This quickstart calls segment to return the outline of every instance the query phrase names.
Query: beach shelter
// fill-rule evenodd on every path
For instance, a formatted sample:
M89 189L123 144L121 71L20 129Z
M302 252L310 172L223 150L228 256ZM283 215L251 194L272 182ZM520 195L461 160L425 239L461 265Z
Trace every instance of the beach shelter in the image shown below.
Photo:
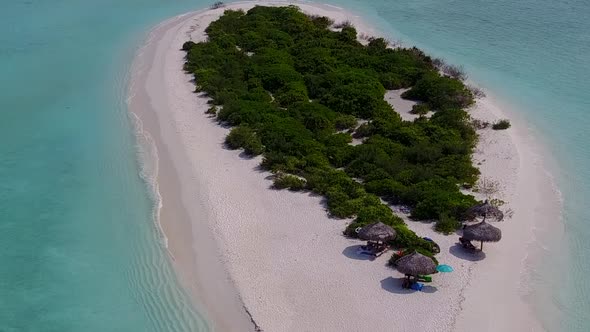
M432 258L426 256L415 251L412 253L404 256L400 258L396 261L397 270L406 275L412 276L425 275L431 274L436 272L437 265Z
M499 242L502 236L500 228L488 224L485 220L481 222L473 225L466 226L463 230L463 238L470 241L481 241L481 250L483 250L483 242Z
M468 209L465 214L468 220L474 220L479 217L483 217L484 222L488 218L492 218L497 221L503 220L504 215L502 211L497 207L493 205L487 200L480 204L474 206Z
M358 237L363 240L369 241L380 242L384 242L393 240L396 236L395 230L391 227L381 222L377 222L365 226L361 228L358 232Z

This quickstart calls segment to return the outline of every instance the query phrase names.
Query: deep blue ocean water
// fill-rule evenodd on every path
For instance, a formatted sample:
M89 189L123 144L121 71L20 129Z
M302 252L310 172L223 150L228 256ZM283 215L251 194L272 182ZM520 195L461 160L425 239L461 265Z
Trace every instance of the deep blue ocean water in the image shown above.
M7 0L0 3L0 217L0 331L207 331L208 327L177 282L152 217L153 203L139 174L134 139L126 109L127 75L134 53L150 27L171 16L209 5L209 0ZM546 322L548 328L566 331L590 331L585 315L590 311L590 287L584 278L590 275L590 266L583 257L590 252L590 214L585 205L590 193L590 151L588 134L590 101L590 2L582 0L560 1L538 0L507 1L457 0L331 0L327 2L357 11L380 31L394 39L419 46L438 57L464 66L472 79L514 107L533 127L559 164L555 175L564 199L564 217L569 263L565 272L568 282L551 288L553 306L561 312L561 322ZM555 285L541 276L536 282L540 285Z

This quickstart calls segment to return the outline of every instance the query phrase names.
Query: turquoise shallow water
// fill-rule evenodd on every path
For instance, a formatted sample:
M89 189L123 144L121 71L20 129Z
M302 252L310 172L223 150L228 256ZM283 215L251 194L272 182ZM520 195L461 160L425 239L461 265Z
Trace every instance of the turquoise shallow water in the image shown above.
M147 28L170 16L199 5L193 1L166 2L154 0L137 1L34 0L30 1L2 1L0 9L0 175L0 331L206 331L208 325L191 306L189 299L177 282L152 220L152 202L138 172L134 140L126 110L127 73L134 52Z
M187 296L178 285L152 219L152 204L147 189L138 174L134 139L125 106L127 74L135 50L148 28L168 17L192 9L204 8L209 2L182 0L28 0L8 0L0 4L0 223L0 331L208 331L206 320L191 307ZM567 249L571 258L566 268L569 282L556 285L551 274L538 274L533 286L550 288L552 306L563 316L560 322L545 322L550 330L587 331L590 327L584 317L590 310L590 287L584 281L590 270L583 257L590 252L590 215L585 208L584 198L590 197L590 151L587 132L590 92L590 3L582 0L561 1L399 0L345 0L328 2L359 12L380 31L423 48L454 63L463 64L473 79L512 106L530 122L558 163L557 180L563 194Z

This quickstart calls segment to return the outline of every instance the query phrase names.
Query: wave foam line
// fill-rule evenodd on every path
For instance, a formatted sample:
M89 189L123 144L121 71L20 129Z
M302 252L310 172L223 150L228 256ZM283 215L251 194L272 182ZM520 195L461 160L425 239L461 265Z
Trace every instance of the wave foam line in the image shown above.
M168 239L162 227L160 217L161 210L163 205L158 182L158 171L159 159L156 145L151 135L144 128L141 120L134 112L129 112L134 129L137 145L136 150L140 168L139 175L149 188L148 193L154 204L152 216L157 229L160 241L164 248L168 249ZM168 251L173 259L172 254Z

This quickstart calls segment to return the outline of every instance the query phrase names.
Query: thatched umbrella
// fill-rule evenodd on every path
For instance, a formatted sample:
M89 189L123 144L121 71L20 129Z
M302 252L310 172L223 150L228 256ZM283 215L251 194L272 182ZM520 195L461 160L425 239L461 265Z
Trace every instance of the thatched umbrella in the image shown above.
M481 222L473 225L467 226L463 229L463 238L472 241L472 240L481 242L481 250L483 250L483 242L499 242L502 236L500 228L488 224L485 220Z
M397 270L407 275L415 276L420 275L426 275L431 274L436 272L437 265L432 258L426 256L419 253L415 251L411 254L406 255L400 258L396 262Z
M375 242L383 241L383 242L392 240L395 238L396 234L395 230L391 227L381 222L377 222L365 226L360 229L358 233L358 237L363 240L370 241L377 241Z
M503 220L504 215L502 211L495 206L491 204L487 199L485 202L474 206L470 208L466 211L466 215L468 219L472 220L478 217L483 217L485 221L488 216L498 221Z

